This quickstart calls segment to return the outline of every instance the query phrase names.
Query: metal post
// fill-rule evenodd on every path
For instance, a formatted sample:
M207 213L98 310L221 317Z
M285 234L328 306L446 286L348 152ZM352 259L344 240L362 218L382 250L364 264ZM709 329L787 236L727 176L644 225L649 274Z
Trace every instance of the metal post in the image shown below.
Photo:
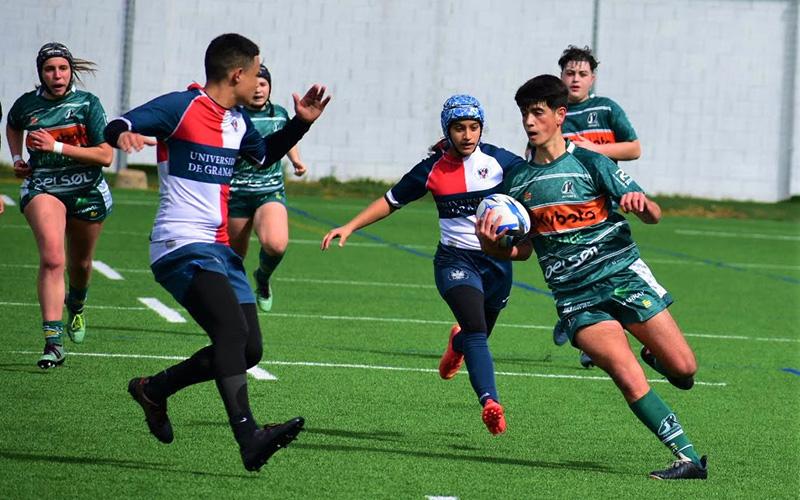
M124 27L124 34L122 52L122 68L120 89L119 112L121 114L130 109L130 90L131 70L133 55L133 38L135 26L135 14L136 0L125 0ZM127 153L118 151L115 171L118 172L127 168Z

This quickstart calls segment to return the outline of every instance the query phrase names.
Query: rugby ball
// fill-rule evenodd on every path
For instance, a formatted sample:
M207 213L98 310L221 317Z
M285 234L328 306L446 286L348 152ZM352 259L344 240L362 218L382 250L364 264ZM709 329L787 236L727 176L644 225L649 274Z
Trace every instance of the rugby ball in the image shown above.
M508 231L500 242L502 246L506 247L513 246L526 236L530 229L530 218L527 209L515 199L505 194L495 193L484 198L479 205L476 212L476 216L479 220L487 210L492 209L494 219L500 218L496 233L499 233L507 229Z

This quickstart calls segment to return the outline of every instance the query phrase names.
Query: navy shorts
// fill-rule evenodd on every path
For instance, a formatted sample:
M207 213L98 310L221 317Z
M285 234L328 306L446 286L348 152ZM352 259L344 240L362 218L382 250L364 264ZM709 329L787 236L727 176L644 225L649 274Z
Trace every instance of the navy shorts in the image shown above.
M191 243L165 255L151 265L151 269L157 282L161 284L179 303L185 306L184 301L187 290L196 272L201 269L227 276L240 304L255 303L255 298L247 279L242 260L229 246L216 243Z
M434 259L434 270L436 286L442 298L450 288L463 285L470 286L479 290L484 294L484 302L487 309L499 311L505 307L509 298L512 281L512 265L510 261L505 261L493 258L478 250L468 250L439 244Z

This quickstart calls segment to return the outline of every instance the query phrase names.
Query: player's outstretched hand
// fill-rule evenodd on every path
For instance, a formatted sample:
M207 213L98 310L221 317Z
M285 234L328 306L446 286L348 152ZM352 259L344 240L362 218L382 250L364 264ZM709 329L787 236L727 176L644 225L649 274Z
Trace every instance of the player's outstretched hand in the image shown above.
M142 150L146 146L153 146L157 145L157 140L134 132L123 132L119 137L117 141L117 147L127 153L137 152Z
M326 87L318 84L314 84L301 99L298 94L292 94L294 102L295 113L299 118L308 123L312 123L321 115L331 98L331 95L325 96Z
M321 243L321 250L325 250L328 249L333 240L337 238L340 240L338 246L343 247L346 241L352 232L353 231L345 226L341 226L333 229L328 232L324 237Z

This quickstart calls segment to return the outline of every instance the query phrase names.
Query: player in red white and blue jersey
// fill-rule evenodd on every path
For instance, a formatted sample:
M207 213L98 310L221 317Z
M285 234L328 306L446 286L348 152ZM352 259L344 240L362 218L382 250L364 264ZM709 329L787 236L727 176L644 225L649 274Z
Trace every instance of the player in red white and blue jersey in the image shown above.
M339 246L343 246L353 232L386 217L429 192L433 195L438 210L441 236L434 259L434 276L439 293L448 304L457 321L451 331L446 350L440 362L439 373L443 379L453 379L465 359L471 384L482 407L482 418L491 434L500 434L506 430L504 410L500 403L495 382L493 360L488 345L488 338L502 309L506 304L510 293L512 272L510 263L484 255L475 233L475 212L483 197L498 191L506 172L516 165L526 164L523 159L506 150L480 141L485 121L484 110L476 98L466 95L454 95L445 102L441 114L441 124L445 140L434 147L431 156L416 165L382 197L376 200L345 225L328 231L320 248L327 249L335 238L340 238Z
M280 132L262 138L240 106L249 101L255 91L260 62L259 49L253 42L238 34L225 34L213 39L205 53L206 85L193 84L185 91L166 94L128 112L108 125L105 132L108 143L125 151L140 150L146 145L156 145L160 187L160 202L151 236L150 248L151 268L155 277L192 316L211 338L211 345L200 350L191 357L151 377L136 377L128 385L129 394L142 406L151 433L163 443L173 441L173 432L167 413L167 398L181 389L197 383L214 380L221 396L246 470L258 470L274 452L290 443L304 426L302 416L282 424L259 429L251 412L247 390L246 369L255 365L262 356L262 342L253 293L248 284L241 258L228 246L227 207L230 184L237 158L241 155L258 165L267 166L275 162L294 146L323 111L330 98L325 96L325 87L314 85L301 100L295 93L295 115Z
M476 227L482 247L491 256L513 260L527 260L534 250L546 282L553 293L558 315L573 345L589 354L595 363L611 377L634 414L674 455L676 460L668 468L651 472L650 477L657 479L707 479L707 458L698 454L676 415L651 386L628 341L626 330L643 344L641 358L680 390L692 389L697 365L694 353L667 308L672 302L671 296L657 281L641 258L626 218L611 207L614 200L623 212L631 213L647 224L659 223L661 209L630 176L605 156L574 145L562 136L561 127L566 116L568 88L555 75L541 75L523 84L516 93L515 100L522 114L525 132L536 151L531 162L510 172L504 182L503 190L524 205L532 216L530 238L512 247L504 247L499 243L505 232L497 234L492 211L486 211ZM614 448L622 443L610 443Z

